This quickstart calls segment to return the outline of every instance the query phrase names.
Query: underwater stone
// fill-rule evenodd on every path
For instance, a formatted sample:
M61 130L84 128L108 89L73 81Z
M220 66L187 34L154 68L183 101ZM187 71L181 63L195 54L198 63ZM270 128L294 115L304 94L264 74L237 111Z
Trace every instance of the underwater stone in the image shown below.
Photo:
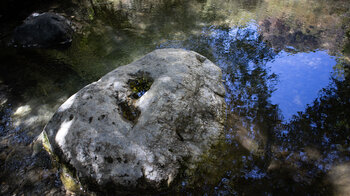
M44 13L40 14L34 13L25 19L24 23L16 28L14 32L13 41L15 45L22 47L47 48L66 47L70 45L72 41L73 31L71 27L71 23L67 19L60 15L55 13Z
M76 175L84 186L94 191L119 193L156 192L169 188L181 181L181 173L188 168L196 168L196 163L223 135L225 112L226 107L224 98L225 90L222 81L221 69L207 59L196 52L179 49L162 49L153 51L140 59L128 65L119 67L104 76L98 81L88 85L69 98L58 110L44 129L47 134L54 151L61 161L76 171Z

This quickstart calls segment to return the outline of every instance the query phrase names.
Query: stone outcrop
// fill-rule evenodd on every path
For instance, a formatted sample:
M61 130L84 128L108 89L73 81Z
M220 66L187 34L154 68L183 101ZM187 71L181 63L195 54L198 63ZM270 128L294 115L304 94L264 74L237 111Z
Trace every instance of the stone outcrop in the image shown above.
M61 106L44 129L53 148L54 152L62 162L75 169L78 178L84 185L92 190L101 191L110 190L120 192L159 191L170 186L179 180L179 174L187 168L196 168L196 163L207 150L223 136L225 113L225 91L222 81L221 69L204 57L197 53L180 49L160 49L148 54L142 58L128 65L119 67L104 76L98 81L88 85L72 96Z
M26 18L23 24L15 29L13 40L14 44L21 47L31 47L46 48L65 47L69 46L72 40L73 32L70 22L62 16L58 14L52 13L44 13L40 14L34 13Z

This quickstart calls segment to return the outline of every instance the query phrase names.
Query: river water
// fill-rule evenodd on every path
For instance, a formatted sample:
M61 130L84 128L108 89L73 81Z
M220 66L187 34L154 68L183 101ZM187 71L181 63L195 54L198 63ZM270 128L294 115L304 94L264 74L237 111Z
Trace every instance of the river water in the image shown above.
M127 64L155 49L172 47L193 50L207 57L223 70L223 80L226 88L227 116L226 141L213 149L211 157L205 157L195 176L185 176L179 194L194 195L350 195L350 78L349 74L350 56L350 2L346 0L200 0L195 1L175 0L92 0L55 3L35 8L31 7L24 9L23 13L53 11L61 13L72 20L76 31L72 45L67 49L32 49L18 48L7 44L10 37L7 33L24 19L21 15L11 19L7 26L1 28L0 69L0 166L1 194L8 195L26 193L37 194L65 194L61 182L48 157L43 153L33 153L32 143L58 107L71 95L87 84L92 82L119 66Z

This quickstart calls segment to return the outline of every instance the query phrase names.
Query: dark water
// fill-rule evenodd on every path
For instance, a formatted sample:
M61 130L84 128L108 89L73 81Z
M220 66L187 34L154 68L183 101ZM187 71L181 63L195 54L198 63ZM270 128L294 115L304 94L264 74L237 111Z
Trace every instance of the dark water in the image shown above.
M58 106L79 89L117 67L131 62L155 49L172 47L193 50L209 58L223 70L223 78L226 89L227 119L226 140L213 149L212 157L206 157L195 175L185 176L182 193L190 195L300 195L350 195L350 77L349 73L350 59L350 2L346 0L327 1L323 0L298 1L290 0L203 0L191 1L173 0L169 1L155 0L151 1L125 0L97 1L53 4L38 11L52 10L63 13L75 23L77 33L71 47L66 50L20 49L3 45L0 50L0 80L1 106L0 127L2 162L0 166L6 170L1 176L3 194L16 193L15 182L3 179L13 171L16 178L28 175L28 165L9 155L11 151L21 154L21 150L7 150L14 145L27 147L40 132ZM29 191L42 193L38 185L34 185ZM52 171L50 181L58 181ZM18 167L13 168L8 166L18 162ZM35 158L44 162L46 158ZM2 43L10 36L4 36ZM12 25L19 23L13 19ZM32 157L28 151L25 156Z

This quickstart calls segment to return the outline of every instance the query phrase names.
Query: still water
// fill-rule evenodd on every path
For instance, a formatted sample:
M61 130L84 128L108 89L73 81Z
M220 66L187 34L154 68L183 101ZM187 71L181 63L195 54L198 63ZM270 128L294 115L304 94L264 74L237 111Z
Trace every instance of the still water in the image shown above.
M42 162L45 158L36 158L29 149L30 144L41 131L59 105L85 85L96 80L116 67L127 64L155 49L172 47L193 50L207 57L223 70L223 80L226 88L227 118L226 140L214 148L211 157L206 157L194 176L185 176L179 193L190 195L300 195L350 195L350 80L349 76L350 54L349 36L350 32L350 2L346 0L327 1L323 0L202 0L192 1L172 0L168 1L152 0L95 0L87 2L60 3L37 10L27 10L27 12L48 10L63 13L73 21L77 33L70 48L64 50L34 49L22 49L2 44L0 52L0 108L1 166L2 194L22 193L20 189L35 193L47 193L44 185L31 177L30 171L53 170ZM45 172L52 176L44 182L56 188L61 186L56 173ZM32 186L25 185L28 180ZM18 24L19 18L12 25Z

